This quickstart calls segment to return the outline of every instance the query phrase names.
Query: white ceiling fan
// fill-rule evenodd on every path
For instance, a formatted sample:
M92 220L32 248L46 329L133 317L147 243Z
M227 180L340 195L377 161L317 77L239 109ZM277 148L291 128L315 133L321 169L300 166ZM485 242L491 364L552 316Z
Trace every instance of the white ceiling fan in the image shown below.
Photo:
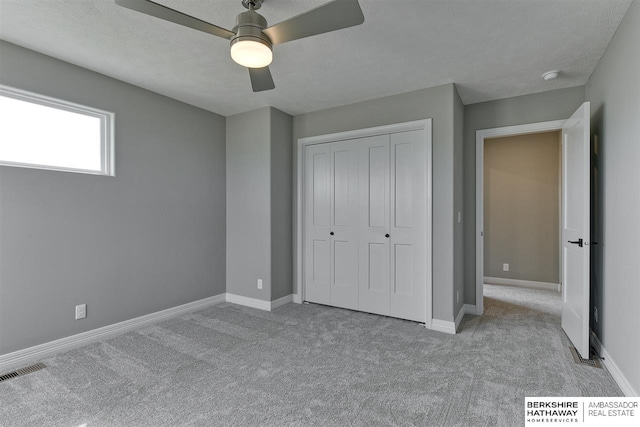
M230 40L232 59L239 64L248 68L253 91L258 92L275 88L269 67L273 57L272 46L303 38L362 24L364 20L364 16L357 0L335 0L269 27L265 18L256 12L261 7L264 0L241 0L242 5L248 10L237 15L235 26L230 30L212 24L149 0L115 0L115 3L123 7Z

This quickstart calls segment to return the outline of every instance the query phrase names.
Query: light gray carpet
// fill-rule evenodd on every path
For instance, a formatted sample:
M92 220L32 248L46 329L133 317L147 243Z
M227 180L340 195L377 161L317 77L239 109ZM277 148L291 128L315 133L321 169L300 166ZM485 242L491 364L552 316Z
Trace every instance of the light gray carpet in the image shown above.
M47 369L0 383L0 426L166 426L189 425L214 426L314 426L451 426L515 426L524 424L524 396L605 396L622 395L607 371L575 364L567 348L568 342L559 328L559 293L487 285L485 292L485 316L466 316L457 336L427 330L415 323L323 306L289 304L270 313L226 303L45 359Z

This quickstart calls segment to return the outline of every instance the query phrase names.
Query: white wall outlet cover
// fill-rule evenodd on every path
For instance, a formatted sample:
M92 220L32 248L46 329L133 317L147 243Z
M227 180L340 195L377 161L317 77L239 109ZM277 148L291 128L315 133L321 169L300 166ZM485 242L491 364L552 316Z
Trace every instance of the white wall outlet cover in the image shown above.
M509 265L508 263L504 263L503 266L503 271L509 271Z
M262 289L263 287L262 279L257 279L257 287L258 289Z
M82 305L77 305L75 308L75 318L76 320L84 318L86 318L86 304L80 304Z

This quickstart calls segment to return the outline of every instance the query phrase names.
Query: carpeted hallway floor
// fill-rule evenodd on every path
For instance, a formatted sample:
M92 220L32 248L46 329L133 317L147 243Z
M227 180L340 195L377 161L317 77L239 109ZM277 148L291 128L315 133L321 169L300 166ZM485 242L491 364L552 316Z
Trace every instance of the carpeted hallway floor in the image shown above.
M46 369L0 383L0 425L5 426L223 426L496 426L524 425L524 396L616 396L622 394L607 371L575 364L568 350L568 341L559 327L559 294L554 292L493 286L485 286L485 313L482 317L466 316L456 336L435 332L411 322L316 305L289 304L270 313L226 303L45 359Z

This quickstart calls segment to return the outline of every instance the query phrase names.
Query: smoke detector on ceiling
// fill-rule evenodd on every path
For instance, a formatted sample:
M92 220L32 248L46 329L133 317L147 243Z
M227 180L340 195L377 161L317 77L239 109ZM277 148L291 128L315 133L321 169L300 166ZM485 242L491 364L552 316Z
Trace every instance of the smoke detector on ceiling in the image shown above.
M548 81L556 79L559 76L560 72L559 70L553 70L551 71L545 72L542 76L545 81Z

